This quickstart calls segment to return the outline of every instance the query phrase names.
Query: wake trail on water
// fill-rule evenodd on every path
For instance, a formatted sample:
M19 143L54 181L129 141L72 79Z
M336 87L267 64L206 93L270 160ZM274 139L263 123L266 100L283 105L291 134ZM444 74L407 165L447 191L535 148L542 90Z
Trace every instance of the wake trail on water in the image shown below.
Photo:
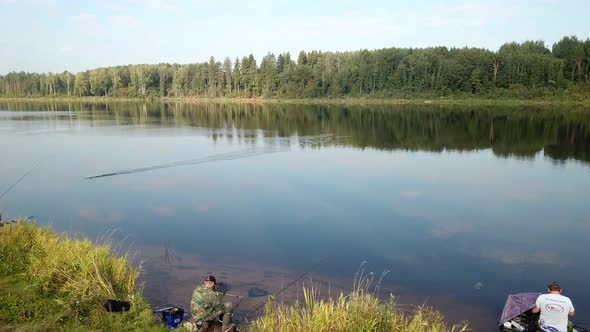
M222 161L226 161L245 158L253 157L262 155L287 151L287 148L266 148L262 149L250 149L242 151L238 151L208 156L200 158L175 162L151 166L118 171L114 172L101 174L84 178L90 180L100 178L129 174L144 172L161 169L192 165L196 165L213 162Z
M244 150L218 154L195 159L181 161L158 165L118 171L114 172L101 174L84 178L90 180L100 178L144 172L155 170L182 166L195 165L206 163L221 161L226 161L244 158L248 158L272 153L285 152L289 150L289 146L281 146L279 147L251 148ZM335 136L332 134L321 134L323 135L303 136L296 138L301 145L316 147L334 144L341 138L346 138L346 136ZM280 145L289 142L288 138L274 142Z

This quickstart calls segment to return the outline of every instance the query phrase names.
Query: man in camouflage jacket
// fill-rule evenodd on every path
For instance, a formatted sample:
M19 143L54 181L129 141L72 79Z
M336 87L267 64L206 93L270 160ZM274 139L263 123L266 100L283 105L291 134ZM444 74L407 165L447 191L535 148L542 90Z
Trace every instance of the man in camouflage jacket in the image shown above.
M209 322L213 321L222 316L222 331L227 331L231 329L231 324L232 306L231 302L222 303L224 293L217 292L215 288L216 284L216 280L214 276L210 276L205 279L204 284L195 289L192 295L190 310L193 318L196 322L200 322L207 325Z

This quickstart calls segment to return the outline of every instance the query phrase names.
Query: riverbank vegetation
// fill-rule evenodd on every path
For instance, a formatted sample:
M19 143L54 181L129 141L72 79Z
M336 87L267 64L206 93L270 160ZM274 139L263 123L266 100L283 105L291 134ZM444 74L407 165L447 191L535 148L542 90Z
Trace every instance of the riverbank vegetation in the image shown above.
M267 303L264 315L252 323L248 331L257 332L344 331L349 332L359 331L432 332L451 332L468 331L467 323L450 326L445 322L441 314L431 309L419 307L411 310L404 310L396 305L393 295L387 303L382 302L366 289L358 288L348 295L341 294L337 299L320 300L314 287L304 288L304 303L300 305L289 306L278 304Z
M334 98L330 97L318 98L273 98L255 97L251 98L233 97L212 97L202 96L180 97L162 97L152 96L144 98L140 97L131 98L127 97L87 96L80 97L74 96L61 96L50 96L12 97L0 96L0 102L7 103L86 103L113 104L147 102L177 103L190 104L259 104L302 105L339 105L348 106L361 105L365 106L392 105L426 105L483 106L543 106L556 105L582 107L590 107L590 98L567 99L563 97L541 97L532 99L514 98L492 98L481 96L434 96L426 97L412 96L404 98L364 97L344 97Z
M165 327L156 322L149 306L142 297L137 281L139 270L129 265L128 258L115 256L109 243L93 244L87 240L81 240L58 234L49 228L26 222L0 225L0 331L167 331ZM246 326L242 326L242 330L258 332L323 331L466 331L466 325L448 326L438 312L420 307L413 310L403 310L395 304L393 297L386 303L382 302L364 287L357 286L351 294L341 295L337 298L320 299L313 287L304 288L304 304L285 305L270 301L266 305L265 314ZM109 313L104 310L104 304L108 298L131 302L131 311L123 313Z
M463 99L519 99L583 101L590 99L590 39L582 40L573 36L563 38L550 48L542 41L510 42L500 47L498 51L476 48L390 48L344 52L301 51L295 58L289 53L265 55L259 65L253 55L220 61L212 57L206 63L133 65L94 69L78 73L34 73L14 72L0 77L0 97L68 97L101 96L119 98L226 98L335 99L344 98L395 99L430 99L444 97Z
M90 330L113 331L166 331L156 323L148 304L143 300L137 284L138 269L130 266L126 257L117 257L112 254L109 243L94 245L89 240L78 240L58 234L46 227L41 227L26 222L4 225L0 228L0 331L69 331ZM132 303L130 311L122 314L105 312L104 305L109 298Z

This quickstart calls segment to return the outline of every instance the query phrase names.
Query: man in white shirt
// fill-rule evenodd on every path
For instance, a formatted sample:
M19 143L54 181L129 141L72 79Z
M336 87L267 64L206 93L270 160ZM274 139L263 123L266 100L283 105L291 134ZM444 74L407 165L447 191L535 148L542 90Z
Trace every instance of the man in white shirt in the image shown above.
M539 326L543 332L567 332L571 325L568 320L568 316L572 317L576 314L572 302L568 297L561 295L562 289L559 283L553 280L548 286L549 293L540 295L536 301L536 305L532 310L533 313L540 313L539 322Z

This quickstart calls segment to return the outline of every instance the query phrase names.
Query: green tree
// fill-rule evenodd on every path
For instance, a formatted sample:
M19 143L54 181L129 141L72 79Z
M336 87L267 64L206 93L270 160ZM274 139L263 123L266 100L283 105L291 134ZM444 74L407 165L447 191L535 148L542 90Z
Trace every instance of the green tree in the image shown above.
M232 65L231 61L229 57L225 57L222 68L223 76L223 91L224 95L229 96L232 94Z
M90 94L89 73L90 72L86 71L77 74L74 81L74 92L80 97L84 96L88 96Z
M583 43L574 36L569 37L565 36L560 41L553 45L553 55L560 59L564 59L565 70L569 75L571 81L574 81L583 79L585 75L583 74L584 62L587 58L585 52Z

